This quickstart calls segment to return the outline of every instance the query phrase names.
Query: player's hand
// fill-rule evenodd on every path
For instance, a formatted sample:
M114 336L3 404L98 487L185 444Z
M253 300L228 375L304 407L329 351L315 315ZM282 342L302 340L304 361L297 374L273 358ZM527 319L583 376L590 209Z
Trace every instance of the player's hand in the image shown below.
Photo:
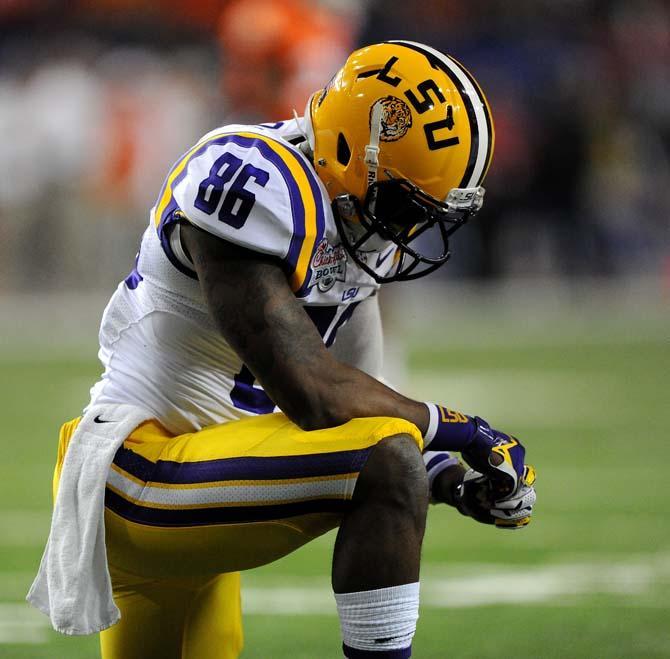
M461 453L466 462L475 470L489 478L495 500L503 499L517 492L524 474L525 464L525 449L517 439L493 428L485 421L479 417L474 417L477 428L469 445Z
M535 472L532 466L524 465L524 472L514 493L501 499L495 499L495 487L490 477L471 469L466 472L461 483L455 489L454 503L460 513L486 524L495 524L496 528L511 529L518 529L527 526L531 520L532 510L536 497L534 488Z

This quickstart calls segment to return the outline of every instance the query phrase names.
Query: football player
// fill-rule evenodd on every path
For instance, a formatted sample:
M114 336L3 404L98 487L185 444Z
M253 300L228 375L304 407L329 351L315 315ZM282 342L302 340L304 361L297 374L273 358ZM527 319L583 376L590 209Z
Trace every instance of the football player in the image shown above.
M106 483L105 520L108 564L121 621L100 634L104 659L237 658L242 642L238 572L271 562L337 526L331 576L347 658L409 658L418 615L420 552L429 500L448 503L475 520L508 529L528 525L535 497L533 469L525 465L521 442L478 418L432 403L412 400L380 383L381 327L376 293L382 283L420 278L448 260L450 236L481 208L484 191L481 185L493 155L494 131L489 106L473 76L456 60L423 44L394 40L356 50L326 86L311 96L303 117L262 125L228 125L208 133L174 164L158 196L132 272L120 285L105 310L100 331L100 356L106 371L92 390L90 410L101 404L132 404L151 417L132 431L116 454ZM61 428L59 470L78 419ZM468 469L452 453L461 453Z

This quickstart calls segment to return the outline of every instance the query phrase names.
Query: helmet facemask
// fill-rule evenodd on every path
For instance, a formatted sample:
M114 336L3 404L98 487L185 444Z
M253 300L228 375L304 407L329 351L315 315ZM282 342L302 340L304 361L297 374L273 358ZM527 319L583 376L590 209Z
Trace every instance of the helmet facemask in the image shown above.
M484 191L482 187L452 189L444 202L429 195L406 179L392 178L391 173L387 171L388 180L376 181L370 184L362 204L357 197L347 194L337 196L332 203L334 218L344 247L355 262L379 283L411 280L430 274L450 258L449 237L461 226L474 216L482 206ZM378 251L390 243L396 245L397 250L390 270L384 275L378 275L367 262L367 253ZM421 249L417 241L421 238Z

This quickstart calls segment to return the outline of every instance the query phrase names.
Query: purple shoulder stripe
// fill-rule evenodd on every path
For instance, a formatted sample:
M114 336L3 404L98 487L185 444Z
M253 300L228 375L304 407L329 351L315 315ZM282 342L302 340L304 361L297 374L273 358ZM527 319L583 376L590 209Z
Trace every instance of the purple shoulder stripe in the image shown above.
M264 135L254 138L237 134L230 134L208 140L190 156L189 162L201 155L209 148L216 145L234 144L247 149L256 148L263 158L273 164L281 176L288 190L291 209L293 229L291 239L285 260L288 269L292 272L296 268L302 245L306 237L305 206L297 181L282 156L269 145L267 141L276 142L286 148L304 173L314 199L316 211L316 235L313 242L316 246L325 232L325 216L320 187L315 174L302 156L294 151L292 146L284 144ZM178 219L176 212L180 209L173 196L159 219L157 228L163 249L174 265L183 272L192 276L192 272L187 272L171 252L165 229ZM172 190L187 176L188 164L173 181L171 186ZM161 190L160 199L167 183L167 178Z

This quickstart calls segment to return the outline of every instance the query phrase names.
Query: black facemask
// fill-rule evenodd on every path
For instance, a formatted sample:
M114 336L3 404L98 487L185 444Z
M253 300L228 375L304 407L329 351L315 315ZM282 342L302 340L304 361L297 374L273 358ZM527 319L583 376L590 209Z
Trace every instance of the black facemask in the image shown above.
M345 194L335 198L332 205L336 224L346 250L356 263L379 283L416 279L434 271L450 258L449 237L482 207L484 188L454 188L443 203L424 192L406 179L391 179L373 183L369 187L363 204L354 196ZM385 275L378 275L367 263L364 256L379 239L393 243L398 247L392 269ZM423 236L421 243L430 245L429 253L422 247L422 253L417 250L417 240Z

